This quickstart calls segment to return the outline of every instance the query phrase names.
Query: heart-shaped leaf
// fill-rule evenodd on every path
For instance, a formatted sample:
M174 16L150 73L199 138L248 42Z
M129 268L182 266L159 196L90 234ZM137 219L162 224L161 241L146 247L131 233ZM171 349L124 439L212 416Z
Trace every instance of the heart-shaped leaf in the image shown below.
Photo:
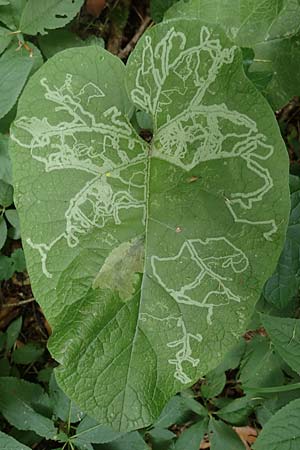
M243 74L241 53L218 28L208 28L196 20L179 20L159 25L146 33L131 56L127 68L116 58L98 47L66 50L49 60L29 82L19 103L18 115L11 133L16 195L28 267L34 291L54 331L49 345L52 353L62 366L55 372L59 383L76 403L102 424L110 424L117 430L127 430L147 426L157 417L168 399L175 393L215 367L243 330L266 279L273 271L282 246L289 208L287 155L271 110L265 101ZM152 117L154 134L151 143L142 140L131 124L133 105ZM32 101L32 91L40 101Z

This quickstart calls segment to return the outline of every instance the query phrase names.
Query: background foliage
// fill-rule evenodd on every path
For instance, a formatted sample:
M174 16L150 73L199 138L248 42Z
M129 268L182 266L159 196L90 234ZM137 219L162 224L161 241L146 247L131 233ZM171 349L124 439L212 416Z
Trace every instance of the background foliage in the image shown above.
M216 369L210 372L194 386L171 399L156 422L149 428L130 433L117 433L97 423L74 405L58 387L53 374L54 362L45 349L47 338L51 331L38 306L33 302L20 240L18 217L13 204L13 187L8 149L8 133L10 125L15 116L17 100L28 80L44 61L65 48L87 45L95 42L126 59L140 33L153 21L160 21L173 1L164 2L152 0L151 5L123 0L108 3L107 7L99 8L97 17L91 16L82 1L47 1L47 13L40 7L44 2L29 0L0 0L0 131L0 270L2 307L0 313L0 447L9 450L46 449L50 448L67 449L140 450L147 449L194 450L209 448L213 450L250 449L259 450L285 448L299 448L300 436L298 421L300 390L299 270L300 222L299 141L300 106L298 98L294 98L288 105L276 113L290 156L292 175L290 180L291 202L292 206L286 242L275 272L266 283L247 332ZM243 46L245 72L276 109L283 107L292 97L299 94L299 73L298 66L300 7L298 0L274 2L262 10L258 1L252 0L244 9L248 24L255 23L254 33L249 35L246 26L240 31L238 44ZM198 14L194 1L176 3L168 14ZM245 20L233 6L228 20ZM209 2L213 11L218 11L222 2ZM198 1L201 11L205 13L205 2ZM265 25L274 32L268 39ZM218 21L226 19L226 14L219 13Z

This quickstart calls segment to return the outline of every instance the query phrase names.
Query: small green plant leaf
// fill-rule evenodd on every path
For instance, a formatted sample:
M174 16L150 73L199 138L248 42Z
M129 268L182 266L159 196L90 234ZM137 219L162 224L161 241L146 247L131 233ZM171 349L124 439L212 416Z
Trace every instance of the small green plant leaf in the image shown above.
M67 50L54 56L29 80L19 103L18 116L11 131L16 195L27 261L33 288L54 331L50 344L51 351L61 365L56 371L57 381L67 394L100 423L109 424L118 431L136 429L153 423L170 397L215 367L243 330L266 279L272 273L283 243L289 209L288 174L288 159L271 109L243 72L241 53L219 28L209 28L197 20L179 20L160 24L145 34L130 57L127 67L109 53L95 46ZM150 144L139 137L131 123L134 106L151 116L153 123L153 138ZM38 104L32 102L32 91L41 99Z
M0 250L2 249L5 244L7 237L7 227L6 222L3 216L0 216Z
M18 98L23 88L33 66L33 59L25 49L21 49L17 52L15 48L10 47L3 55L0 59L0 77L1 81L0 88L0 95L1 99L0 108L0 118L7 114L14 105Z
M226 376L224 372L225 371L219 370L216 368L208 373L205 378L205 380L201 386L201 391L202 395L206 398L211 398L216 396L220 394L224 388L226 383Z
M71 438L75 445L83 446L91 443L95 444L99 443L99 444L111 442L123 436L123 433L115 432L111 428L101 425L96 421L89 416L85 416L81 421L76 430L76 434Z
M149 450L149 448L142 437L138 432L130 432L132 433L127 433L123 436L120 438L112 442L105 445L105 450Z
M254 450L279 450L298 450L300 445L300 429L299 425L300 407L300 398L291 402L276 413L266 424L263 430L254 445Z
M56 417L67 423L74 423L79 422L82 418L84 414L74 403L72 400L67 397L57 384L54 373L52 373L49 384L49 392L50 400L53 406L53 412Z
M12 184L12 171L11 162L8 151L8 137L0 134L0 180L3 180L5 183Z
M0 205L4 207L6 207L10 206L13 202L13 186L1 180L0 181Z
M245 396L243 397L232 400L224 407L217 411L217 416L228 423L235 425L247 425L248 418L254 408L258 402L253 401L250 396Z
M176 442L175 446L175 450L199 450L201 442L204 436L207 432L208 424L208 419L202 419L201 421L194 424L182 433L180 435Z
M30 450L30 448L19 442L10 436L0 431L0 446L1 450Z
M46 35L38 36L38 42L40 47L43 54L47 59L55 55L55 54L68 48L81 47L88 45L95 44L96 43L93 36L83 40L77 35L73 32L67 28L51 30ZM96 38L98 45L104 47L104 41L100 38Z
M277 267L273 275L267 281L264 288L264 296L266 300L278 309L283 309L288 306L292 298L296 295L299 288L300 276L300 193L300 189L296 189L291 195L291 210L289 223L284 247L278 262Z
M45 3L43 3L39 0L28 0L22 14L19 27L22 33L31 35L42 34L46 34L49 29L61 28L72 20L78 12L83 4L84 0L49 0Z
M11 377L0 377L0 412L10 424L21 430L31 430L39 435L47 438L48 439L56 439L57 431L52 421L38 412L41 404L44 402L47 395L40 386L23 380Z
M158 428L167 428L174 424L181 424L188 420L191 415L191 409L186 400L186 398L179 395L175 395L177 396L172 397L170 401L166 404L163 410L154 425Z
M282 358L295 372L300 373L300 319L283 318L265 315L262 315L262 322L276 350Z
M8 351L12 348L16 341L21 331L22 325L22 317L18 317L17 319L12 322L11 322L6 331L6 350L8 350Z
M212 418L210 421L209 426L210 435L211 450L245 450L245 446L241 440L236 432L229 426L220 420L218 421Z
M284 383L284 377L282 371L282 367L283 363L281 358L274 353L274 349L271 348L269 339L263 336L257 335L251 341L247 343L247 348L240 365L240 374L239 378L244 388L246 385L257 388L268 386L267 387L280 385Z
M17 272L23 272L26 268L26 264L25 257L23 249L17 249L11 254L10 259L11 261L13 266L13 270Z
M172 442L177 437L174 433L167 429L159 428L152 428L147 434L150 438L151 444L151 448L154 450L163 450L167 448L170 448L170 446Z
M29 343L17 349L13 352L12 359L15 364L30 364L35 362L42 356L44 352L44 348L34 343Z

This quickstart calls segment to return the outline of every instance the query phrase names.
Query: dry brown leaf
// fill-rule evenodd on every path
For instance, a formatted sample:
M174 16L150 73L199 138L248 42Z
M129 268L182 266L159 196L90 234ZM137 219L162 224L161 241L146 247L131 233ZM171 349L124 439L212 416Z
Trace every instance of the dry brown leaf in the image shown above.
M233 428L245 445L247 450L251 450L251 445L256 441L257 437L257 432L253 427L247 426L243 426L245 427L233 427Z
M89 14L95 17L98 17L106 6L106 0L86 0L86 9Z

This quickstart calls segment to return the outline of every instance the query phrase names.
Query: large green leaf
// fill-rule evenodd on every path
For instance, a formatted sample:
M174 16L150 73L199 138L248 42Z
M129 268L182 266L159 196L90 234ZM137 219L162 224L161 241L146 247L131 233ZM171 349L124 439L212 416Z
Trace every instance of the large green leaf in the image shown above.
M37 35L37 33L46 34L48 29L53 29L62 27L72 20L78 12L83 4L84 0L47 0L43 2L39 0L28 0L22 13L19 27L23 34Z
M299 86L300 80L297 62L299 58L299 46L300 38L299 34L300 26L300 5L298 0L194 0L187 1L182 0L177 3L166 13L165 18L167 19L185 16L194 18L198 17L210 23L221 24L229 36L238 46L254 48L255 58L249 74L251 79L268 79L272 73L271 81L262 90L275 109L282 107L292 97L300 94Z
M298 450L300 445L300 429L299 425L300 405L300 398L291 402L280 410L268 421L259 437L254 445L254 450L279 450Z
M59 383L71 398L99 422L125 431L150 424L159 414L167 400L175 393L215 367L243 330L266 279L272 272L282 246L289 208L287 155L271 110L265 101L243 74L241 54L219 29L208 28L196 20L181 20L155 26L141 40L130 59L127 68L116 58L98 47L66 50L53 57L30 80L19 103L18 115L11 132L16 196L29 271L34 291L54 331L50 344L51 352L61 365L56 374ZM130 125L133 104L153 117L154 135L150 144L142 140ZM32 91L41 101L32 101Z

